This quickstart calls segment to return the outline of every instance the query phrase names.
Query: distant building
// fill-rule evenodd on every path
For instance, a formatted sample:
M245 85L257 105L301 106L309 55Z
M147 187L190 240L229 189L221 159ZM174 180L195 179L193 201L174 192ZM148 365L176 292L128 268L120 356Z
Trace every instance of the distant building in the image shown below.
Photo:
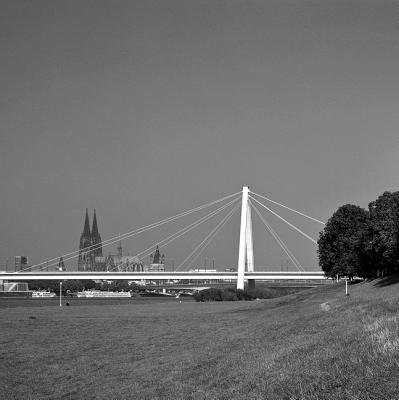
M115 254L110 253L106 256L103 256L102 241L101 237L99 233L96 212L94 209L92 228L90 229L88 210L86 209L83 231L80 238L79 244L78 267L78 271L94 271L137 272L158 272L165 271L165 256L160 254L159 248L157 245L154 255L151 255L151 262L149 266L144 264L137 256L123 255L122 244L120 240ZM58 266L58 270L65 270L64 260L60 259Z
M146 267L146 272L164 272L165 270L165 258L164 254L160 254L159 248L157 245L154 255L150 254L150 262L151 260L150 266Z
M56 270L61 271L66 271L65 262L64 264L63 257L60 257L58 264L56 268Z
M143 262L136 256L132 256L128 255L123 257L122 245L120 240L118 247L116 256L110 253L105 259L106 271L125 272L143 272L145 268Z
M83 231L80 238L79 246L78 267L78 271L106 271L106 263L102 253L102 241L98 229L96 210L94 212L92 228L90 230L90 226L88 214L87 208L85 218Z
M2 296L6 295L7 297L11 296L16 297L22 293L23 295L27 295L28 293L28 283L26 282L19 282L4 280L0 279L0 296ZM1 272L8 272L6 271L0 271Z
M27 256L15 256L15 272L24 270L29 267L28 258Z

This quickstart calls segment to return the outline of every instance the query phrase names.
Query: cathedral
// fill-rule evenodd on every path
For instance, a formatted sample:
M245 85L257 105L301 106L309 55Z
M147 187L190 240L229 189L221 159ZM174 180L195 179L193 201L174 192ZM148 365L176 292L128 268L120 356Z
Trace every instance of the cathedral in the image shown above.
M102 240L98 230L96 211L94 209L94 213L92 226L91 230L87 208L86 212L83 231L80 238L79 245L78 267L78 271L101 271L136 272L142 272L146 269L143 263L137 256L124 256L122 253L122 245L120 240L117 250L117 254L110 254L106 257L103 256Z
M106 271L106 264L102 252L102 241L98 229L96 213L95 209L94 211L92 227L90 230L88 211L86 208L86 212L83 231L80 238L79 246L78 267L78 271Z

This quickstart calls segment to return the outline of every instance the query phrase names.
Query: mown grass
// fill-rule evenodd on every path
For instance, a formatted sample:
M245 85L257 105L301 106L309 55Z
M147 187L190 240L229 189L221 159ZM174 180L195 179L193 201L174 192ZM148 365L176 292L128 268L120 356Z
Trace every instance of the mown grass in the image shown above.
M259 399L360 399L399 399L399 359L398 336L399 284L379 288L374 282L350 286L350 297L345 297L344 286L336 285L308 290L280 298L249 302L222 302L208 303L182 302L146 302L114 305L95 304L59 308L55 306L17 307L0 310L1 376L2 385L0 397L6 399Z

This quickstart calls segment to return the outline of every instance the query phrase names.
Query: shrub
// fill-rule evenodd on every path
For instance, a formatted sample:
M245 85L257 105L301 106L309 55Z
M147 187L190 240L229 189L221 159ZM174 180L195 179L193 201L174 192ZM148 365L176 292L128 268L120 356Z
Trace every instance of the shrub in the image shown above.
M271 289L267 289L263 288L264 289L258 288L254 288L252 289L247 289L246 293L246 297L250 300L253 300L257 298L262 299L271 298L276 297L277 294L275 290Z
M222 301L222 291L221 289L213 288L209 288L211 289L206 289L195 293L194 295L194 299L198 302L198 301L202 302L207 301Z
M214 288L207 289L194 293L193 297L197 302L214 301L232 301L247 300L264 299L276 297L287 294L286 291L275 290L268 288L259 288L247 289L243 290L230 287L222 289Z
M239 300L238 296L237 295L237 290L233 288L228 288L224 290L223 289L221 293L222 301L235 301Z

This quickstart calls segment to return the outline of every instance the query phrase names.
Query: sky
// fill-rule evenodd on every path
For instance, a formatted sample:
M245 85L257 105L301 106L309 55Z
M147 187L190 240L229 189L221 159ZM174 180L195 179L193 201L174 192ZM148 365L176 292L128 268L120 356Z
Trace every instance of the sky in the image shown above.
M86 207L91 215L96 208L100 234L104 240L160 220L242 190L242 186L326 222L340 205L350 203L365 207L385 191L398 191L399 132L399 10L397 1L370 0L221 0L111 1L3 0L0 5L0 222L0 269L12 268L14 255L28 255L31 265L77 250ZM199 267L212 262L217 268L236 266L238 254L239 212L235 214L197 261ZM264 215L303 266L317 266L316 246L264 210ZM255 265L281 268L288 261L253 212ZM178 265L207 234L206 228L163 249L169 265ZM124 253L135 254L167 236L166 230L149 232L145 238L130 238L123 242ZM321 226L275 207L272 208L317 240ZM170 228L179 229L199 217ZM115 246L109 246L103 253L115 252Z

